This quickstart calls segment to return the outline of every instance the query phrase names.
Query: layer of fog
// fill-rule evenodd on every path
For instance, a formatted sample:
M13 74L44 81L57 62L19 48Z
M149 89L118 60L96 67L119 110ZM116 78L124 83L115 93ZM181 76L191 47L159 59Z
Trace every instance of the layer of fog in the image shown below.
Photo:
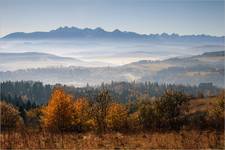
M205 52L212 51L224 50L224 45L208 45L196 44L188 43L190 44L174 43L165 43L133 41L110 41L98 40L86 41L80 40L54 41L46 40L44 41L37 40L33 41L0 41L0 52L18 52L38 52L54 54L60 56L68 57L72 57L78 59L82 61L93 62L100 62L98 66L102 66L109 65L121 65L130 63L135 61L144 60L160 60L178 56L185 56L201 54ZM72 64L66 64L69 65L74 65Z

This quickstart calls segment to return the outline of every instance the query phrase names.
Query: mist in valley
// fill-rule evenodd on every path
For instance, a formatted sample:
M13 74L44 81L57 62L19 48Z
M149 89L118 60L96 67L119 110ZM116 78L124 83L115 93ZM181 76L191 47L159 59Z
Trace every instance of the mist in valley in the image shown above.
M125 41L99 40L83 40L79 39L75 40L0 40L0 53L20 53L29 52L46 53L51 54L62 57L68 57L83 61L87 63L81 64L71 61L67 61L59 63L43 58L42 62L34 64L30 63L26 63L26 57L23 62L11 62L11 64L1 62L1 70L10 70L40 67L59 66L78 66L78 65L91 67L114 66L122 65L141 60L162 60L167 59L173 57L184 57L201 54L205 52L211 52L215 51L224 50L224 45L219 43L208 45L204 43L184 43L176 42L178 43L162 42L140 41ZM15 67L12 67L14 63Z

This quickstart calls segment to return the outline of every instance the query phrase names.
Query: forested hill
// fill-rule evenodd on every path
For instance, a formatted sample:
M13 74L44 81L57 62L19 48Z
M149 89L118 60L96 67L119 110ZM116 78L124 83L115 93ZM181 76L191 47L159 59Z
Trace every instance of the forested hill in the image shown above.
M115 101L126 103L129 101L133 101L137 100L141 98L157 97L162 95L166 90L171 90L180 91L192 96L195 97L211 96L216 95L220 92L221 89L216 87L211 83L202 83L197 86L189 86L170 84L161 84L149 82L142 83L128 82L111 82L111 84L102 84L96 87L92 87L88 85L85 87L80 88L72 86L60 85L59 84L55 85L48 85L50 84L45 85L40 82L26 81L22 81L14 82L9 81L1 83L1 100L5 100L16 105L25 105L28 101L31 105L33 103L38 104L42 104L47 103L50 97L52 89L56 86L60 86L70 93L75 97L86 97L93 100L99 91L104 88L108 90Z

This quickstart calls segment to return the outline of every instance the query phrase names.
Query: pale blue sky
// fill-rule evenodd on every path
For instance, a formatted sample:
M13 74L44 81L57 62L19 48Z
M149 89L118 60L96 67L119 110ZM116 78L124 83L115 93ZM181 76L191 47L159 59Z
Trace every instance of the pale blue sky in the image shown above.
M123 31L131 31L148 34L153 33L162 33L195 34L225 35L224 8L224 0L0 0L0 36L3 36L9 33L19 31L27 32L38 31L48 31L59 27L60 26L74 26L82 28L88 27L91 28L101 27L106 30L111 31L118 28Z

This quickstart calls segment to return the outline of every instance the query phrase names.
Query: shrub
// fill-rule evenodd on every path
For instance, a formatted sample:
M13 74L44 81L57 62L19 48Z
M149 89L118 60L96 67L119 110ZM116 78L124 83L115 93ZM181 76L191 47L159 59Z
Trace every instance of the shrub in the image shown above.
M26 113L27 123L28 126L34 128L40 128L41 126L41 119L42 113L41 108L33 108L35 109L31 109Z
M208 117L208 113L206 112L194 112L196 113L187 116L187 124L186 124L188 128L195 129L205 129L208 125L207 121Z
M213 127L217 129L224 129L224 118L225 112L224 105L225 107L224 103L225 105L224 90L217 98L214 104L213 109L209 111L209 124Z

